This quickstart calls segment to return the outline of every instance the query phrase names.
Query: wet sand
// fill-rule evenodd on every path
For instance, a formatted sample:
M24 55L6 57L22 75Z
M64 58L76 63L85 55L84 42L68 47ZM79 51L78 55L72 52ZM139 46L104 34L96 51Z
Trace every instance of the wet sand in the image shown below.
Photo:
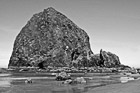
M140 80L135 80L137 81L133 81L125 83L121 84L123 83L115 84L113 84L100 87L92 89L91 89L87 92L85 93L140 93Z
M18 74L10 75L5 74L0 76L0 93L140 93L139 88L140 84L140 80L131 80L125 83L121 83L120 78L123 77L127 77L127 75L113 74L97 74L97 73L93 75L87 76L86 74L84 78L86 79L87 83L85 84L73 84L75 85L62 84L62 81L57 81L52 77L44 75L43 76L40 74L32 75L30 72L30 75L21 73ZM30 78L34 81L33 82L32 84L27 84L26 85L25 80L29 78ZM140 77L140 75L131 75L131 77ZM73 78L75 78L74 76Z

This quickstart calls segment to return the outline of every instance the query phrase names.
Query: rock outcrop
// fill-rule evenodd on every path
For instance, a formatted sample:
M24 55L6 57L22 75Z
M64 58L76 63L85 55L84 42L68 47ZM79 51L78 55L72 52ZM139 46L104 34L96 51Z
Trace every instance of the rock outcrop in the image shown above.
M54 8L51 7L49 8L43 10L45 11L35 14L22 29L16 38L15 42L14 43L13 51L10 59L8 67L14 66L18 67L23 66L32 66L36 67L38 66L42 68L44 67L51 66L70 66L72 62L77 60L80 56L80 58L84 56L88 58L93 53L91 50L89 41L89 37L85 31L76 25L69 19L64 15L54 9Z
M95 66L108 67L117 67L121 66L121 64L118 56L110 52L103 51L101 48L100 53L101 54L95 54L95 55L91 57L90 62L91 66Z

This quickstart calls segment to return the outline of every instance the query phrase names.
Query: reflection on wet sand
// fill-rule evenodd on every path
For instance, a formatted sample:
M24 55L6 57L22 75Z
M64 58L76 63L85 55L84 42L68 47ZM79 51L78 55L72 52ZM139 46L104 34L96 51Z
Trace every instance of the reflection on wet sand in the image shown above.
M87 92L91 89L98 87L104 86L110 84L121 83L121 80L131 79L132 80L131 78L125 78L119 75L108 76L97 76L87 77L83 77L86 79L87 83L83 84L73 84L75 85L67 84L62 84L62 81L57 81L56 82L55 77L39 76L37 75L33 77L29 76L31 77L23 76L22 74L18 76L14 76L9 74L0 74L0 92L5 93L37 93L43 92L48 93L80 93ZM32 79L33 83L29 84L25 83L25 80L30 79L28 78ZM6 91L11 91L9 92L3 92L3 88Z
M69 85L68 84L66 85L61 83L63 82L59 81L55 81L55 77L39 77L41 76L35 77L27 77L20 75L22 76L13 76L9 74L10 75L6 74L1 74L0 77L0 90L3 86L3 88L9 87L8 90L12 91L8 93L18 93L20 90L20 93L24 93L25 91L27 92L31 91L35 93L39 93L39 91L43 91L41 92L48 91L45 93L67 93L65 92L70 93L80 93L85 91L89 91L87 90L93 87L91 86L100 86L100 83L96 83L92 84L92 82L90 82L86 84ZM27 84L26 85L25 80L30 79L28 78L32 79L33 83L31 84ZM53 86L53 90L52 88Z
M0 87L10 87L11 84L10 81L5 80L1 81L0 79Z

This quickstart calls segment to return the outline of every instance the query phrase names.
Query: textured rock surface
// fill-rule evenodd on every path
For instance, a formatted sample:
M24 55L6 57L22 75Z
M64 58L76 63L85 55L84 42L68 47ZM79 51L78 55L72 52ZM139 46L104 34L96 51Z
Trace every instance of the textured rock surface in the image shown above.
M53 66L69 66L73 60L74 61L75 61L80 57L86 56L88 59L92 53L91 49L90 48L89 37L86 32L77 26L69 19L64 15L54 9L50 7L51 8L44 9L44 11L39 13L35 14L22 29L16 38L14 45L13 51L9 62L9 67L12 66L41 66L41 67L50 65Z
M110 52L103 51L101 48L100 53L101 54L97 54L91 57L90 62L90 63L92 66L96 66L109 67L117 67L121 65L120 61L118 56Z

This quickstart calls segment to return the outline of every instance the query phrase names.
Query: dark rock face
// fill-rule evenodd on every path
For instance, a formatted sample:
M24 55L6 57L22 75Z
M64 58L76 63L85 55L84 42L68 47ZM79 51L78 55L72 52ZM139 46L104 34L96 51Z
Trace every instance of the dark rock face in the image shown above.
M97 54L91 57L90 62L91 60L90 64L93 66L97 66L106 67L119 67L121 64L118 56L110 52L103 51L101 48L100 53L101 54Z
M46 9L42 12L35 14L22 29L16 38L14 45L13 51L10 59L8 67L13 66L19 67L20 66L41 66L42 68L48 66L48 65L53 66L68 66L70 65L72 61L77 60L77 58L83 56L90 57L90 56L92 53L90 46L89 39L89 37L86 32L77 26L69 19L64 15L54 9L50 7Z

